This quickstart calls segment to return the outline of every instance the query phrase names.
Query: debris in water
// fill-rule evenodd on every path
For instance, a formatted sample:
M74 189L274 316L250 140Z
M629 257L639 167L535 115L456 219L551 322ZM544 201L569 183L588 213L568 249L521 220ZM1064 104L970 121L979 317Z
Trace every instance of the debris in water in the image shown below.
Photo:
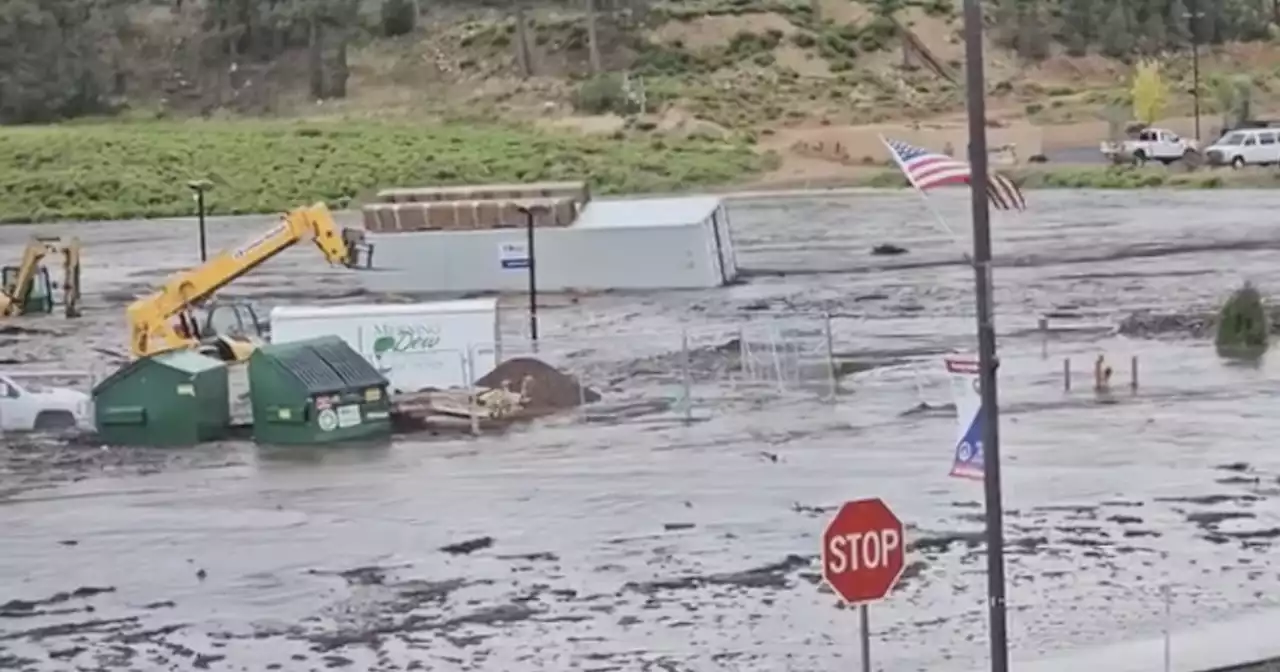
M74 600L90 598L100 594L115 592L115 587L102 587L84 586L69 592L59 592L43 599L31 600L13 599L0 604L0 616L11 617L25 615L33 615L38 608L61 604Z
M1214 526L1224 521L1242 519L1252 519L1257 518L1255 514L1248 512L1211 512L1194 512L1186 514L1186 518L1188 522L1207 528Z
M443 552L456 555L467 554L493 546L495 540L491 537L485 536L441 547L439 550Z
M906 248L891 244L880 244L873 247L871 254L878 256L887 256L904 254L908 252Z
M646 582L633 582L625 585L624 589L646 594L652 594L660 591L688 589L709 586L736 586L746 588L785 588L787 584L787 575L811 564L810 558L792 554L778 562L742 571L698 576L690 576Z
M900 417L906 417L937 412L942 413L954 413L956 408L954 403L931 404L927 402L921 401L915 406L907 410L900 413Z

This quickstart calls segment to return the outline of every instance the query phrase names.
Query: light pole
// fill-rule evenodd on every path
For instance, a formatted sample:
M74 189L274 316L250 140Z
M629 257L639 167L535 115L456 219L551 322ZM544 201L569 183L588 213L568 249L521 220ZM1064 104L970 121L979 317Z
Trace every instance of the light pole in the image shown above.
M529 306L529 319L530 335L536 351L538 340L537 299L535 239L535 222L537 215L548 211L547 206L535 205L516 205L517 209L526 216L526 234Z
M1197 0L1192 0L1190 11L1184 13L1184 18L1189 19L1193 61L1193 109L1195 128L1195 137L1198 143L1201 139L1200 82L1198 48L1198 37L1200 20L1205 16L1204 12L1197 11Z
M198 215L200 258L202 263L207 262L207 243L205 217L205 192L212 187L212 183L207 180L192 180L187 183L188 187L195 192L194 196L197 203Z
M972 221L981 403L979 415L982 422L981 450L983 454L990 652L992 672L1008 672L1008 656L1005 588L1003 518L999 445L996 344L992 302L992 257L988 199L988 159L986 135L984 63L982 41L983 12L980 0L964 0L965 53Z

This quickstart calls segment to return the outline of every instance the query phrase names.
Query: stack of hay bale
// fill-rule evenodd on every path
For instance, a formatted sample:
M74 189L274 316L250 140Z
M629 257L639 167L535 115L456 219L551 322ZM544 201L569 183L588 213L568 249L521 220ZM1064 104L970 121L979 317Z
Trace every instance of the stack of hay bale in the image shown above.
M562 227L571 224L591 198L586 182L563 182L520 185L495 185L385 189L377 193L376 202L363 206L364 229L373 233L482 230L525 227L529 218L520 208L526 208L534 211L534 225L540 227Z

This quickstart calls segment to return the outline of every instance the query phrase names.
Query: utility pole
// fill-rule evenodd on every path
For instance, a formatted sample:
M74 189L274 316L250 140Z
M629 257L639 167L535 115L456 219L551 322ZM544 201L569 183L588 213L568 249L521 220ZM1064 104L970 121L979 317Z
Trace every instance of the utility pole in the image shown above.
M1195 126L1195 137L1198 143L1201 139L1200 82L1199 57L1198 51L1199 35L1199 26L1205 13L1198 10L1198 0L1191 0L1190 11L1184 13L1184 18L1190 19L1190 31L1193 61L1193 103Z
M996 342L994 326L992 284L992 257L988 194L988 157L986 135L984 63L982 40L983 14L980 0L963 0L964 20L967 106L969 129L969 155L977 321L982 432L981 449L983 454L990 652L992 672L1008 672L1008 662L1002 497L1000 469Z

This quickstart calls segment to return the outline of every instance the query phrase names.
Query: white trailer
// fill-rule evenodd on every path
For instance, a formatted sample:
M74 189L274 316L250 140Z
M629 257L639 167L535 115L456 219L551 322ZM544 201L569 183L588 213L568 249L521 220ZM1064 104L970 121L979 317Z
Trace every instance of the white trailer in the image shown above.
M495 368L500 358L497 298L487 298L427 303L320 306L282 306L273 308L270 315L270 338L273 343L286 343L327 335L339 336L388 378L393 392L414 392L430 388L443 389L466 387Z

